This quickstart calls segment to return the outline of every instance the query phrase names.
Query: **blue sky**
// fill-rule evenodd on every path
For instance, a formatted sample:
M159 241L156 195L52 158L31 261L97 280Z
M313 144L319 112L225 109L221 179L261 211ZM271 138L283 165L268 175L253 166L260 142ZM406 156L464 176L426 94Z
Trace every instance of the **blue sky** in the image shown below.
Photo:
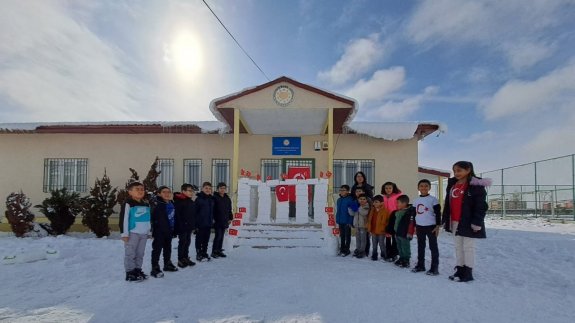
M448 132L430 136L420 143L420 164L448 170L455 160L471 159L481 171L552 157L574 153L575 121L575 0L530 0L336 1L237 1L207 0L209 4L271 80L283 75L355 98L361 107L355 120L386 121L438 121L447 124ZM268 81L235 44L200 0L140 1L28 1L4 0L0 12L0 122L143 120L212 120L208 107L211 100Z

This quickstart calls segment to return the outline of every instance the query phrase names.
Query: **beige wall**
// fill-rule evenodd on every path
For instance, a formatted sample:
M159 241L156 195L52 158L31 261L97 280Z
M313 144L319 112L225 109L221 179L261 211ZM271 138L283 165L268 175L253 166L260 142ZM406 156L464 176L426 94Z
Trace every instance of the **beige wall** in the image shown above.
M101 178L105 168L114 186L122 187L130 176L129 167L136 169L143 180L155 157L174 159L174 188L178 189L183 180L183 159L196 158L202 159L202 176L205 181L211 181L211 158L231 159L233 154L233 137L230 133L225 135L207 134L69 134L0 134L0 213L3 217L5 209L5 197L12 192L22 189L31 199L32 204L39 204L48 194L42 192L44 164L44 158L88 158L88 185L92 186L96 177ZM376 194L384 181L395 181L403 191L413 197L417 193L416 186L418 175L417 141L413 139L394 142L357 135L346 134L334 136L335 144L335 159L375 159L375 180ZM316 176L322 171L327 171L327 151L314 151L313 141L326 141L328 136L310 136L302 137L302 156L272 156L272 136L256 136L241 134L240 139L240 159L239 166L255 174L260 172L260 159L265 158L316 158Z

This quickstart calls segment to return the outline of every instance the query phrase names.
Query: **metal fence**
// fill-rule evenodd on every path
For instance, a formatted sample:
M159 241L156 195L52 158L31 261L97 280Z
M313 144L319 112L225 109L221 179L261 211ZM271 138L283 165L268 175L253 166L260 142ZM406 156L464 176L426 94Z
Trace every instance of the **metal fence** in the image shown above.
M505 168L481 173L480 177L492 178L493 184L488 190L488 198L489 210L487 214L505 216L521 216L569 218L575 220L575 210L574 206L575 194L575 154L568 155Z

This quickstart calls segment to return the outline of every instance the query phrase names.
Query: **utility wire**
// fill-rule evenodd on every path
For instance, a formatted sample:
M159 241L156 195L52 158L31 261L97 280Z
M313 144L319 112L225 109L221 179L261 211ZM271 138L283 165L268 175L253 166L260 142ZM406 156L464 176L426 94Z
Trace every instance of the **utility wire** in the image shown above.
M268 81L272 81L270 79L260 67L254 60L240 44L220 19L206 2L205 0L202 0L203 2L222 26L235 42L244 53L252 62Z

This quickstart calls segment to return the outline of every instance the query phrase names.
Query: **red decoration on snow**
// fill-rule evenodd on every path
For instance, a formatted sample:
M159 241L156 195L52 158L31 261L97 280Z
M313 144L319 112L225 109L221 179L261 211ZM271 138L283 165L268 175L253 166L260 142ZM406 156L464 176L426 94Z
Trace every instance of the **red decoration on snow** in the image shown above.
M325 212L328 213L333 213L334 210L333 207L325 207Z
M262 175L258 174L256 176L257 181L261 181L261 176Z
M269 176L266 176L266 181L268 181L272 179L271 175L267 175Z
M275 191L278 202L285 202L289 201L289 190L287 185L277 185Z
M235 213L234 215L234 219L241 219L243 218L243 214L238 212L239 213Z
M241 172L241 176L245 176L245 171L242 167Z
M333 213L328 213L328 220L332 220L335 221L335 218Z
M228 232L230 236L237 236L238 234L238 230L234 229L229 229Z
M326 174L326 176L328 179L333 175L331 171L327 171Z
M251 171L246 171L246 177L250 178L251 176Z
M244 207L239 207L238 212L245 213L246 212L246 208Z
M328 226L334 227L335 225L335 220L328 220Z
M232 222L232 226L240 226L241 224L241 220L233 220Z
M324 174L323 171L320 171L320 173L319 178L323 178Z
M334 235L336 236L340 234L340 229L338 228L333 228L332 231L333 235Z

